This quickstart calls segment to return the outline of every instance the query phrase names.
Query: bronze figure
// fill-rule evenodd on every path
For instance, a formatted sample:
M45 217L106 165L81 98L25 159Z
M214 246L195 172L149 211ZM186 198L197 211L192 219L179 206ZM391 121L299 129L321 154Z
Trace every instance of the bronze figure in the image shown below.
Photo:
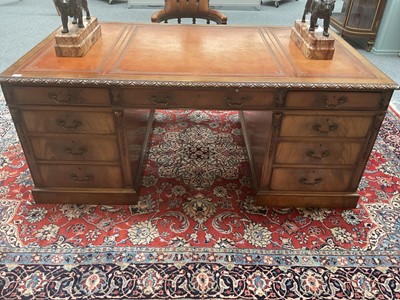
M61 32L64 33L69 33L68 24L68 17L73 17L72 23L77 24L79 28L84 28L83 21L83 17L82 10L86 11L86 19L90 19L90 13L88 7L87 0L53 0L60 13L63 28Z
M330 18L332 14L336 0L307 0L303 14L302 18L302 22L305 22L305 18L306 14L311 13L309 31L314 32L317 25L317 18L323 19L323 35L327 37L329 36L328 30L330 22Z

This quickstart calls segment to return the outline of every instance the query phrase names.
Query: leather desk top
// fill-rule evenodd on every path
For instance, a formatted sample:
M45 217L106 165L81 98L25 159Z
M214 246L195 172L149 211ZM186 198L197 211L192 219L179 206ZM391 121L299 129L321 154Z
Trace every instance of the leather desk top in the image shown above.
M102 36L84 57L57 57L54 48L54 36L61 30L58 29L0 76L0 81L7 82L45 84L67 84L110 85L114 84L132 86L199 86L232 87L239 86L273 88L281 87L296 88L311 87L315 88L368 89L397 89L397 84L375 67L336 34L330 33L335 39L335 53L332 60L308 60L290 39L291 27L232 26L210 25L135 24L131 23L101 23Z

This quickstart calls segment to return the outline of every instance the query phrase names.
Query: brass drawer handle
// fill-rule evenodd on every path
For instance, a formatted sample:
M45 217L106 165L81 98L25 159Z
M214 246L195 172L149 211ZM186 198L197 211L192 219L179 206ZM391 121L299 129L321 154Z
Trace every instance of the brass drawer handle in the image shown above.
M88 152L88 148L87 150L86 146L82 146L78 148L78 151L74 152L73 152L72 148L68 147L69 148L65 148L65 152L70 155L74 157L76 157L81 156L87 152Z
M312 127L314 131L315 131L319 134L324 135L330 134L329 133L338 129L338 125L336 124L330 124L327 129L328 130L322 130L322 125L319 123L315 123Z
M307 178L303 177L301 178L300 178L299 182L302 184L312 186L320 184L323 180L322 177L315 178L312 182L312 179L310 182Z
M61 119L57 119L56 122L57 125L63 128L68 130L72 130L76 129L82 125L82 122L78 120L73 120L71 124L69 126L66 121Z
M94 180L94 176L92 175L87 175L82 178L79 178L79 176L75 174L71 174L70 176L71 180L72 180L77 183L89 183L87 182L92 181Z
M230 107L242 107L246 101L247 100L246 97L241 97L240 100L235 101L230 97L228 96L227 98L226 96L224 100L226 104Z
M164 98L166 99L158 99L157 96L153 95L150 97L153 103L157 105L164 106L169 106L173 99L171 98L173 97L167 96Z
M320 153L322 154L318 156L315 152L316 151L310 150L308 152L307 150L306 156L314 160L318 160L318 161L322 160L322 159L327 157L331 155L330 154L329 150L325 150Z
M59 96L56 94L52 94L52 93L48 95L49 98L55 102L59 104L70 104L72 101L72 97L69 95L63 96L62 97L61 92Z
M329 98L328 96L324 95L322 96L321 97L321 102L323 103L324 107L330 109L334 109L339 107L346 103L348 99L347 98L346 96L341 96L339 97L333 96L333 101L336 101L336 103L330 103Z

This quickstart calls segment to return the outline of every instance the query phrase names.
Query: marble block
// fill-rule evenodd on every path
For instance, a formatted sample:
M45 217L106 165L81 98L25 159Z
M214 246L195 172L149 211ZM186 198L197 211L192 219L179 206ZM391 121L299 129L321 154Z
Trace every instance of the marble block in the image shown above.
M101 28L96 17L91 17L91 19L84 19L84 28L80 28L75 24L69 22L68 26L69 30L69 33L61 33L61 28L59 33L54 37L56 42L55 47L56 55L64 57L81 57L85 55L90 48L91 48L101 35Z
M304 22L304 23L300 20L296 20L293 28L292 29L290 38L291 38L302 52L304 56L310 59L321 60L331 60L333 57L335 49L334 46L334 38L328 37L323 36L322 31L317 29L313 32L309 32L309 21Z

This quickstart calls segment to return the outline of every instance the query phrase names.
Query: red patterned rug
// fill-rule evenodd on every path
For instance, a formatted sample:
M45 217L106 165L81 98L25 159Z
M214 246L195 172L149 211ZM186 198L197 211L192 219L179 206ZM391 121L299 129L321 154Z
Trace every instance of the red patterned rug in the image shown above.
M0 163L0 299L258 299L400 299L400 171L400 124L398 116L389 111L382 127L359 188L361 197L357 209L281 209L256 207L253 203L246 150L237 113L217 111L157 111L139 204L130 206L82 205L36 205L30 194L32 183L27 165L3 98L0 98L1 154Z

